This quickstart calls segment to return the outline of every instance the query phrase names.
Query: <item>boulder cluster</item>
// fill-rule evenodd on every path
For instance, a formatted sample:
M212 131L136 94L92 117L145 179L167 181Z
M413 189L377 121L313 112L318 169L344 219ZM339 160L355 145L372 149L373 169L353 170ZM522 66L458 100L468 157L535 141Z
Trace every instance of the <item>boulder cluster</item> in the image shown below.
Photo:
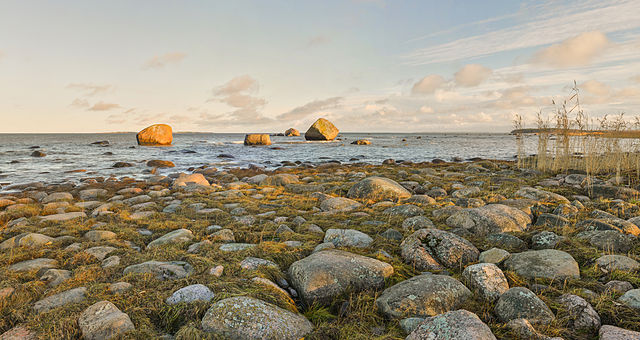
M464 163L430 163L386 162L382 165L301 164L283 166L274 171L251 169L220 170L203 165L189 173L172 173L166 176L149 174L143 179L87 176L83 181L52 184L37 181L3 187L0 202L0 339L71 338L98 339L124 338L327 339L377 338L384 339L640 339L640 287L637 237L640 233L640 194L633 185L622 185L619 176L572 174L550 175L517 167L511 162L478 160ZM335 138L337 129L320 120L306 132L305 138ZM153 166L172 167L172 162L155 160ZM245 143L264 138L247 136Z

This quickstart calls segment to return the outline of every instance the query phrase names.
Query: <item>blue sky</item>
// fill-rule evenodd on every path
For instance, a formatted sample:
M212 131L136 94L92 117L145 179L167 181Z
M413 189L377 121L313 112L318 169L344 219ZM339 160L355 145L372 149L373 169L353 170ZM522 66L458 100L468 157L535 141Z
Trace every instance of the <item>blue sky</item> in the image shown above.
M451 1L350 0L330 1L0 1L0 115L3 119L0 132L84 132L137 131L155 122L169 123L178 131L247 132L276 132L292 126L304 131L312 121L322 116L331 119L342 131L420 132L443 131L509 131L514 113L519 113L531 124L537 111L551 112L551 100L564 98L575 79L580 87L585 110L592 117L618 113L637 114L640 101L640 1Z

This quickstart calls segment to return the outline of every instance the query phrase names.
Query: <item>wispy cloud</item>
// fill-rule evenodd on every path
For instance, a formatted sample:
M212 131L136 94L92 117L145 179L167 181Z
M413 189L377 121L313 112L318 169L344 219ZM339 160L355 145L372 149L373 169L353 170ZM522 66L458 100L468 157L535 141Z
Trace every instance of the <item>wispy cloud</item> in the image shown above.
M154 56L143 64L142 69L160 69L170 64L175 64L180 62L188 55L181 52L170 52L172 53L167 53L163 55Z
M611 44L606 35L598 31L586 32L545 48L537 52L533 58L534 62L545 64L555 67L568 67L585 65L589 63L596 57L602 54Z
M329 43L331 40L330 38L324 35L319 35L310 38L307 43L307 47L312 47Z
M637 13L640 13L640 2L633 0L620 0L596 1L582 0L559 5L555 2L547 2L545 7L535 7L522 11L521 23L513 26L463 38L448 42L418 49L404 56L407 64L418 65L446 62L453 60L470 59L502 52L551 44L575 37L584 32L586 26L591 31L598 31L603 33L620 32L640 27L640 22L637 18Z
M92 106L87 109L90 111L106 111L122 107L119 104L103 102L104 101L99 101Z
M457 85L467 87L477 86L483 82L492 74L492 70L488 68L478 64L469 64L462 67L459 71L455 73L454 78Z
M414 84L411 91L414 94L428 94L433 93L437 89L441 87L445 83L445 79L439 75L430 75L423 78Z
M276 117L276 119L289 121L292 120L300 120L305 118L310 115L318 112L323 110L336 108L343 99L343 97L333 97L321 100L316 100L297 107L287 112L281 114Z
M234 78L213 90L213 97L207 102L221 102L235 109L234 111L226 113L210 113L204 110L200 113L199 125L209 126L217 124L227 124L244 126L263 123L271 120L263 115L261 110L268 103L265 99L257 96L259 89L259 84L257 80L248 75L243 75Z
M100 85L88 83L72 83L68 85L67 84L67 88L75 90L81 92L83 96L94 96L100 94L107 93L115 88L111 85Z

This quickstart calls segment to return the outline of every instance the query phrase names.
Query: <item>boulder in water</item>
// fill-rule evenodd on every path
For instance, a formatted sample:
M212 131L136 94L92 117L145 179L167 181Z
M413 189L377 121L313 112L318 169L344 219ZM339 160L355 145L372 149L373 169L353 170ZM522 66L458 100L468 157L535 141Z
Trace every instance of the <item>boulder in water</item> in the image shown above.
M290 128L285 131L284 135L288 137L300 136L300 132L296 129L294 128Z
M339 130L329 121L323 118L320 118L306 131L305 136L305 140L321 140L328 141L333 140L338 136Z
M139 145L148 146L156 146L171 145L173 139L172 134L172 129L169 125L163 124L155 124L146 128L141 131L136 135L137 141Z
M267 134L247 134L245 137L244 141L244 145L248 146L259 145L271 145L271 141L269 135Z

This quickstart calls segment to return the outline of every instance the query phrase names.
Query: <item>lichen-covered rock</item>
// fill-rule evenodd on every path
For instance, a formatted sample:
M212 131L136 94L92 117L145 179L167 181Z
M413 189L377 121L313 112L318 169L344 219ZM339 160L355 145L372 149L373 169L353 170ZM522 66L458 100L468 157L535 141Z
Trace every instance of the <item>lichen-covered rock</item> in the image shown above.
M550 231L543 231L534 235L531 240L532 248L536 250L545 249L551 249L555 248L557 244L561 241L565 239L563 236L560 236Z
M193 272L193 267L186 262L180 261L163 262L157 261L148 261L146 262L129 266L124 269L123 274L134 273L150 273L160 280L171 279L176 279L183 278L189 275Z
M351 211L360 208L362 204L354 200L348 198L340 197L332 197L322 201L320 205L320 209L327 212L340 212Z
M599 340L640 340L640 332L624 329L615 326L609 325L603 325L599 331Z
M34 305L34 310L39 313L45 312L55 308L74 303L79 303L85 300L87 291L85 287L81 287L72 289L56 294L49 296L38 301Z
M480 253L478 261L482 263L487 263L500 264L509 257L510 257L510 253L508 251L495 247Z
M279 268L277 264L271 261L259 258L253 257L247 257L240 263L240 267L247 270L256 270L262 267Z
M293 184L300 183L298 176L292 174L282 173L281 174L277 174L267 177L260 182L260 186L285 186L289 184Z
M631 188L621 187L609 185L592 185L590 189L590 198L597 198L602 197L602 198L625 199L631 199L640 197L640 193L636 190Z
M425 214L424 213L424 210L416 205L410 204L397 205L399 206L390 207L384 210L384 214L392 216L398 216L411 217Z
M500 204L491 204L481 207L464 209L448 217L446 221L447 225L453 228L463 228L468 230L477 235L484 235L492 233L509 232L516 232L525 230L531 222L530 216L518 209Z
M514 194L516 197L520 197L524 198L531 199L543 202L556 203L570 203L570 201L564 196L547 191L539 189L528 187L524 187L519 190Z
M43 246L54 241L52 237L37 233L22 233L22 234L12 237L6 240L0 244L0 250L9 249L19 247L24 247L31 248Z
M369 246L374 240L368 235L364 233L357 230L351 229L328 229L325 233L324 242L329 242L333 243L337 247L353 247L364 248Z
M154 240L147 245L147 248L150 249L154 247L170 244L185 242L191 241L194 237L192 232L187 229L177 229L166 234Z
M597 267L604 273L610 273L614 270L618 270L623 271L632 272L636 271L640 269L640 264L635 260L623 255L604 255L597 259L596 262Z
M638 310L640 310L640 289L633 289L624 293L618 300L619 301L624 304L631 308Z
M202 320L202 328L205 332L209 332L227 339L239 340L250 339L297 340L302 338L313 330L313 325L303 316L254 298L243 296L224 299L213 304L206 313Z
M163 124L156 124L148 127L139 132L136 136L137 142L139 145L148 146L156 146L171 145L173 138L172 133L172 129L169 125Z
M166 299L166 303L171 305L181 303L188 303L196 301L202 301L207 302L214 298L214 294L208 287L201 284L194 284L182 288L174 292L171 296Z
M601 324L600 317L593 307L584 299L578 296L570 294L565 294L559 297L559 302L563 305L567 312L567 324L569 328L578 330L595 331L599 329Z
M531 291L523 287L516 287L510 289L500 296L495 306L495 313L503 323L516 319L524 318L533 323L542 322L551 322L554 318L553 313L546 304Z
M112 303L108 301L101 301L92 305L83 311L78 320L78 324L81 330L83 338L87 340L105 340L120 336L135 328L128 315L122 312Z
M509 285L502 271L495 264L487 263L481 263L473 265L467 266L464 270L462 274L465 283L483 299L492 302L496 300L505 292L509 289Z
M58 266L58 262L54 259L42 258L37 258L37 259L21 261L12 265L7 268L11 271L17 271L19 272L24 271L39 270L45 268L55 268Z
M468 299L473 295L461 282L451 277L443 275L424 274L410 278L384 290L376 301L379 310L388 317L393 318L421 317L432 316L457 309Z
M586 231L578 233L575 237L587 240L590 244L602 250L609 251L616 253L626 253L631 250L636 237L622 233L616 230L595 230L591 231Z
M479 317L475 314L465 310L456 310L425 319L405 340L495 340L496 338L487 325L481 321Z
M374 177L376 176L363 179L352 186L347 193L347 197L351 198L362 199L368 202L377 202L385 200L390 200L397 201L401 199L411 197L411 193L401 185L391 179L380 177Z
M424 216L413 216L415 217L410 217L404 220L402 224L402 229L408 231L413 232L420 229L427 228L433 228L435 227L432 221L428 218Z
M312 124L306 132L305 137L306 140L312 140L329 141L333 140L338 136L339 130L329 121L323 118L320 118Z
M288 271L293 286L307 304L315 302L328 303L335 297L348 292L357 292L372 289L380 289L384 287L384 280L393 274L393 268L390 264L371 258L334 249L327 249L315 253L292 264Z
M554 279L577 278L581 277L578 264L571 255L565 252L553 249L544 249L542 250L534 250L511 254L510 258L506 259L504 264L507 269L515 272L519 275L529 278L545 278Z
M449 232L437 229L420 229L405 239L400 246L403 259L408 263L412 264L417 270L439 270L445 267L450 268L461 266L477 260L479 253L478 249L468 241L459 236Z

